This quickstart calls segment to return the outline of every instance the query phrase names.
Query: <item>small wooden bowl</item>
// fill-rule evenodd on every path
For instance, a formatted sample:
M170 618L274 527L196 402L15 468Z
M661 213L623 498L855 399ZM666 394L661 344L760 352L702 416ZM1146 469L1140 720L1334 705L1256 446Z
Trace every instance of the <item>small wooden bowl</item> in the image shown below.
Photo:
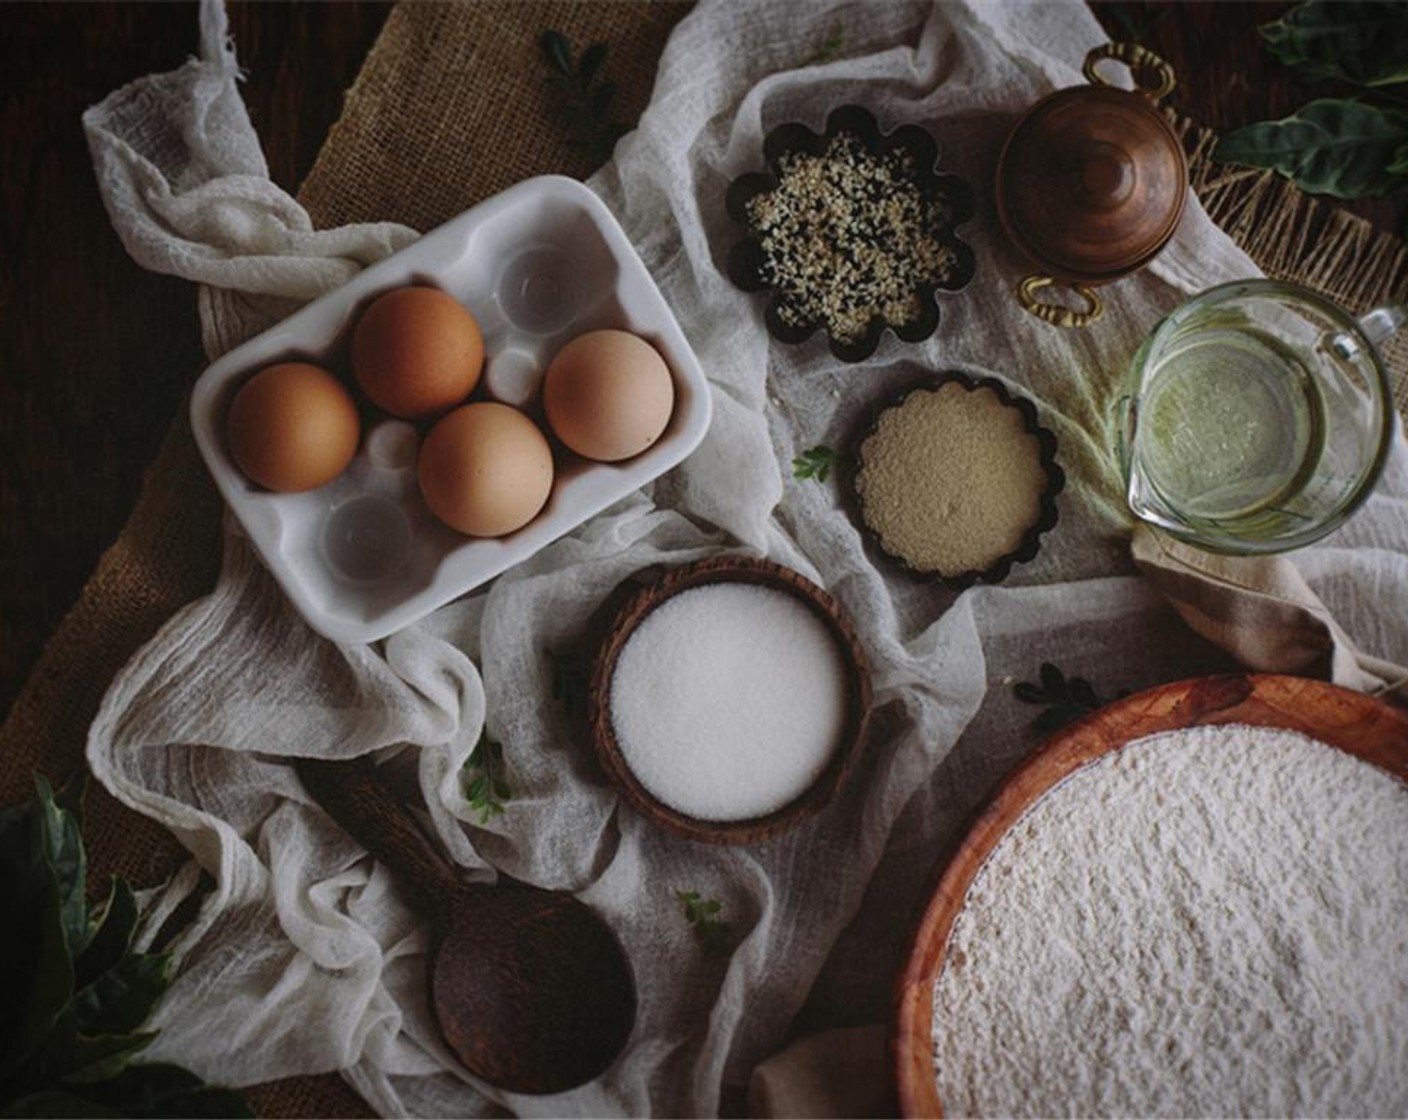
M1235 723L1294 730L1358 757L1408 782L1408 712L1371 697L1319 681L1289 676L1234 674L1179 682L1154 688L1109 705L1050 737L1039 750L1009 776L946 863L913 937L908 962L897 986L892 1044L901 1114L907 1117L939 1117L942 1113L933 1061L933 988L944 966L948 940L971 886L988 857L1027 810L1073 772L1135 740L1161 732L1200 726Z
M847 780L863 739L872 697L867 660L853 625L833 596L792 569L764 559L731 555L711 557L702 561L645 575L643 584L619 607L595 658L589 687L588 716L595 753L604 770L636 810L660 828L699 841L722 844L751 844L790 829L826 805ZM810 609L836 640L847 669L846 721L836 751L820 777L793 801L766 815L734 821L719 821L692 817L659 801L643 786L627 764L616 739L609 706L612 679L620 654L638 625L655 609L675 595L697 587L728 582L753 584L790 594Z

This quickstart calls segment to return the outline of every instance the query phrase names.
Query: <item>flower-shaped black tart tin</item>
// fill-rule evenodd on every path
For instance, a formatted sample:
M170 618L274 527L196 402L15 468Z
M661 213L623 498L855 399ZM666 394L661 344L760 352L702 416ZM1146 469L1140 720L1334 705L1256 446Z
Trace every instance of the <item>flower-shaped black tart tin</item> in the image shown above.
M958 592L979 582L991 584L1003 582L1015 564L1029 562L1039 553L1042 536L1054 528L1058 520L1057 496L1065 489L1066 475L1057 462L1057 441L1054 433L1041 425L1034 402L1010 389L996 377L975 377L955 369L931 374L873 405L850 441L844 489L848 503L865 536L877 550L901 570L922 581L937 583ZM887 544L885 537L867 518L866 501L860 491L859 478L866 465L865 446L878 431L884 415L903 408L917 394L934 394L954 382L966 393L992 392L997 406L1020 417L1021 429L1036 440L1037 459L1044 482L1039 492L1036 520L1026 527L1018 544L978 569L945 572L929 567L917 567Z
M728 253L727 272L734 284L748 292L770 292L764 319L771 336L794 345L825 329L832 355L845 362L859 362L873 354L886 328L906 343L931 337L940 321L936 290L958 291L971 280L975 265L973 250L956 236L954 228L974 216L973 190L960 177L936 172L939 150L932 136L916 125L905 125L883 135L872 113L859 105L846 105L831 111L821 135L798 123L781 124L766 136L763 152L768 171L748 173L732 181L725 198L728 215L751 232ZM764 232L758 214L772 203L791 227ZM879 300L902 305L909 315L886 314ZM805 255L821 245L829 260L808 261ZM834 323L843 313L854 329L837 330ZM829 300L830 314L815 308L817 300ZM820 197L801 197L809 187L822 191ZM806 281L819 275L822 281L807 290ZM789 267L802 275L782 276Z

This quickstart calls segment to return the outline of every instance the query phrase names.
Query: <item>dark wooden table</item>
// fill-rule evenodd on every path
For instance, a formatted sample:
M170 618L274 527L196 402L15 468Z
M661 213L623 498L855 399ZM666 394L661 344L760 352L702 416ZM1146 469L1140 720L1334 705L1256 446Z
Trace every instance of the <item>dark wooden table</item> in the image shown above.
M194 287L183 280L148 273L132 262L111 228L97 191L79 118L84 109L138 76L175 69L199 49L195 3L7 5L0 27L0 151L4 153L0 241L0 717L6 712L45 641L77 596L100 554L115 539L136 499L142 475L189 387L203 367ZM292 192L308 171L391 4L306 4L230 3L230 22L240 61L249 74L242 90L275 181Z
M146 273L130 260L112 231L99 199L79 121L82 110L133 78L177 67L198 48L195 4L131 2L120 4L7 5L0 27L0 147L4 163L0 213L0 652L0 718L7 711L42 647L125 520L159 440L203 365L193 287L180 280ZM255 4L231 1L231 26L241 63L249 74L242 88L276 182L293 192L308 170L391 6L385 3ZM1114 37L1126 37L1133 26L1145 44L1165 55L1181 76L1173 104L1201 124L1223 128L1286 113L1327 88L1298 85L1262 51L1255 29L1287 5L1235 2L1158 4L1099 2L1093 6ZM1403 232L1405 207L1403 196L1355 208L1382 228Z

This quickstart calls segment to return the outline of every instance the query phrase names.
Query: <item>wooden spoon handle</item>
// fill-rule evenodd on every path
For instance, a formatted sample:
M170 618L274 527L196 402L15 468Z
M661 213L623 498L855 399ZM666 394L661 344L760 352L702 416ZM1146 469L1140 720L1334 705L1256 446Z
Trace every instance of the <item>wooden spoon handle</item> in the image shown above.
M298 759L295 765L300 778L311 797L376 859L388 865L411 896L408 900L422 914L439 917L447 913L451 899L464 886L450 864L434 847L409 809L392 793L377 774L375 764L366 756L348 761Z

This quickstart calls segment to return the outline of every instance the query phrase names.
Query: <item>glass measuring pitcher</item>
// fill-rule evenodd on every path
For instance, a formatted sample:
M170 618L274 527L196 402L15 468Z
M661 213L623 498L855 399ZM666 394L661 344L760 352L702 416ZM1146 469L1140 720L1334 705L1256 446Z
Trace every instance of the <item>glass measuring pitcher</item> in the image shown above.
M1140 518L1187 542L1216 551L1241 554L1281 552L1311 543L1338 527L1371 491L1387 455L1395 420L1388 372L1375 347L1405 322L1405 306L1383 306L1357 319L1318 293L1290 283L1258 279L1222 284L1193 297L1160 322L1137 351L1117 406L1117 444L1131 510Z

